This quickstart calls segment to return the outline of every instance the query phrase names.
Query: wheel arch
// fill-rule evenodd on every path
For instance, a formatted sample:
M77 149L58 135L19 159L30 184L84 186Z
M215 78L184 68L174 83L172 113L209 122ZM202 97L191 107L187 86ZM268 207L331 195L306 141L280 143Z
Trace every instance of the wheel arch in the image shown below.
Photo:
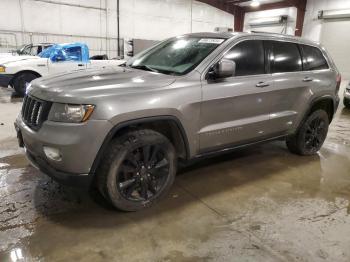
M131 130L139 129L144 128L153 130L161 133L167 137L171 141L175 148L178 153L179 157L185 160L189 160L190 153L189 144L186 132L181 122L177 117L169 115L162 116L157 116L147 117L130 120L123 122L117 124L109 131L104 140L96 156L92 166L89 172L94 175L101 161L103 156L107 149L110 141L117 136L121 135ZM180 138L180 144L176 140ZM178 143L173 143L176 141Z
M335 103L333 97L330 95L327 95L320 97L313 100L312 101L309 108L307 113L306 116L310 114L316 110L321 109L325 110L327 113L329 118L329 122L331 122L333 118L335 111Z
M13 87L13 82L16 78L17 77L22 74L26 73L30 73L36 75L38 78L42 76L41 74L33 70L29 70L29 69L27 70L22 70L14 74L12 78L9 83L9 85Z

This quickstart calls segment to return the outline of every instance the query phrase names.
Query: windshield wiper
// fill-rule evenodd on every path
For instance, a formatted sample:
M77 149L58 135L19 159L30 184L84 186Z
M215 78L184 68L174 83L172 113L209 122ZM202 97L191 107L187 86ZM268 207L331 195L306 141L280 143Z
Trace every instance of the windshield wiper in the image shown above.
M154 72L158 72L159 71L155 69L146 65L136 65L134 66L130 66L131 68L145 70Z

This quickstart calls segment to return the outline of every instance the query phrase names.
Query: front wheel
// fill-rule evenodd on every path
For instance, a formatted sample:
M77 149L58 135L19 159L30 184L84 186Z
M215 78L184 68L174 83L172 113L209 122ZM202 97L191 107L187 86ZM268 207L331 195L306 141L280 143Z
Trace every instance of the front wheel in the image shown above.
M37 78L38 78L38 76L32 73L25 73L23 72L16 76L14 80L13 81L13 86L15 90L19 95L24 96L26 91L26 88L31 81Z
M176 170L176 155L174 147L165 136L152 130L140 130L129 132L117 139L113 140L100 166L97 176L98 187L100 191L116 208L126 211L136 211L152 205L168 192L174 181Z
M326 138L328 131L329 121L328 114L324 110L320 109L311 113L304 122L298 130L296 134L288 138L286 142L288 149L293 153L301 155L312 155L319 151L323 144Z

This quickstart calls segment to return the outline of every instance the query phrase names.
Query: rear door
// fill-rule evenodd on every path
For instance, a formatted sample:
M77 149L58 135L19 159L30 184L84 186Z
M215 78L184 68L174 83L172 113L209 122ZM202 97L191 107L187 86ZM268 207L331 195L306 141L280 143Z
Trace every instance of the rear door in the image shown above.
M239 144L259 139L270 134L269 121L269 114L271 109L269 95L273 90L273 83L271 80L271 75L266 73L264 45L262 40L244 40L234 45L222 58L233 60L236 65L236 69L235 76L222 79L206 79L202 81L202 98L199 137L200 137L200 147L202 151L226 146L232 144Z
M298 44L290 42L280 41L266 41L266 46L269 46L269 54L270 68L274 85L274 91L270 95L271 106L272 110L270 115L271 119L271 129L273 132L284 133L292 130L296 123L301 111L301 108L307 105L307 100L310 95L310 86L313 80L312 72L303 71L303 66L301 54L301 51Z

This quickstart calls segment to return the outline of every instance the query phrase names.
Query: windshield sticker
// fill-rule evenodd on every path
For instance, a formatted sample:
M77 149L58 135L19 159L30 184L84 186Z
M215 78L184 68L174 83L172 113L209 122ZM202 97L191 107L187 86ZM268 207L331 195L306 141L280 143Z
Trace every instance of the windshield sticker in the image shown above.
M209 38L205 38L203 39L199 39L201 40L197 43L203 43L216 44L220 44L225 40L223 39L219 39Z

